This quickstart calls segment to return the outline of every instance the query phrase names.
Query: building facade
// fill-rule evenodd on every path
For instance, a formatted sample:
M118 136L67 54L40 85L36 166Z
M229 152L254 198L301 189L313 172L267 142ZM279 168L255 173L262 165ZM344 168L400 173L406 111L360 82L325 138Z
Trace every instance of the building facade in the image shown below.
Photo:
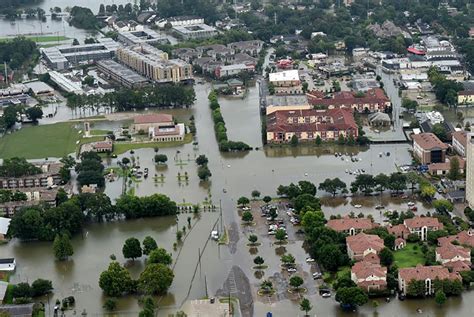
M112 60L102 60L97 62L98 70L108 78L121 85L125 87L134 89L143 87L148 85L149 83L147 79L121 64L118 63Z
M338 219L330 219L326 225L330 228L338 232L344 233L348 235L354 235L363 231L371 229L377 226L377 225L373 223L370 219L366 218L353 218L346 217Z
M470 133L467 135L466 148L466 159L467 163L466 170L466 199L470 207L474 209L474 133Z
M422 217L418 216L413 218L407 219L404 220L404 224L411 234L417 234L420 238L421 241L426 241L427 239L428 232L435 231L443 229L443 225L437 218L431 217Z
M434 282L436 280L442 280L447 279L452 281L456 280L461 281L461 276L457 273L450 273L448 269L442 266L423 266L420 264L413 268L400 268L398 272L398 279L399 289L402 294L406 295L408 286L411 281L423 281L425 284L425 295L432 295L435 293Z
M413 142L413 150L415 157L419 160L421 164L440 163L445 163L446 151L448 149L448 145L442 142L437 136L432 133L420 133L412 136Z

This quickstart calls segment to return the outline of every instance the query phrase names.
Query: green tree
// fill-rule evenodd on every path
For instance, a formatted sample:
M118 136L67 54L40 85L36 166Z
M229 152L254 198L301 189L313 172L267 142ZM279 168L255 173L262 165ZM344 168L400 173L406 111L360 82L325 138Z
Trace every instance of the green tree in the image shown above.
M286 231L283 229L277 229L275 232L275 237L277 241L281 244L285 239L286 241L287 236Z
M355 181L351 183L351 191L355 192L359 191L362 192L367 195L371 193L372 193L373 190L376 184L372 175L366 174L359 174L358 176L357 174Z
M315 144L318 146L322 144L322 140L320 136L318 134L315 140Z
M293 135L290 140L290 142L291 146L296 147L298 145L299 141L297 136L295 135Z
M35 107L31 107L25 110L25 113L29 120L36 122L43 117L43 112L40 106L33 106Z
M247 224L251 223L253 220L254 219L252 213L249 211L245 211L242 215L242 221L243 221Z
M461 178L460 165L460 163L457 157L453 157L450 161L450 167L448 175L448 179L449 178L453 180L456 180Z
M245 206L249 204L250 202L250 200L246 197L243 196L241 197L237 200L237 204L240 206Z
M114 311L116 309L117 305L117 301L115 299L109 298L104 302L103 308L107 310L108 311Z
M302 194L298 196L293 200L294 207L297 212L299 212L306 208L310 208L313 210L321 210L321 206L320 199L310 194Z
M12 296L15 298L30 298L32 295L32 291L31 287L28 283L24 282L22 282L15 285L14 286L12 290Z
M436 135L440 140L444 142L447 141L447 132L444 126L440 123L437 123L433 125L432 129L432 133Z
M207 166L208 165L202 165L204 166L199 166L198 171L198 176L200 180L204 181L210 179L208 178L212 176L212 174Z
M336 301L343 305L347 305L355 307L357 306L361 306L368 302L368 296L366 292L360 288L358 287L342 287L337 290L336 297L335 296Z
M318 188L319 190L323 190L330 193L334 196L336 195L338 191L345 189L347 187L346 183L345 183L338 178L331 179L327 178L324 182L320 183Z
M157 249L158 247L156 241L150 236L146 236L143 241L143 254L145 255L149 255L152 251Z
M255 257L253 261L257 268L261 268L265 261L264 260L261 256L256 256L258 257Z
M154 159L155 163L160 164L164 164L166 163L168 159L166 155L164 154L156 154L154 157Z
M296 291L297 290L303 285L304 281L300 276L294 275L296 276L292 276L289 281L289 285Z
M390 176L389 188L397 193L406 189L407 178L406 175L401 173L395 172L396 173L392 173Z
M287 266L285 267L291 266L295 264L295 259L293 255L288 253L289 254L283 254L280 259L284 266Z
M376 186L376 190L381 193L386 190L389 186L390 179L389 176L383 173L380 173L374 177L374 181Z
M385 266L389 266L393 263L394 257L393 252L388 248L386 247L382 249L379 254L381 264Z
M389 234L382 239L384 239L384 243L385 247L391 250L394 250L395 245L395 241L396 239L394 235L390 234Z
M53 248L54 254L57 260L62 261L67 259L68 257L73 255L73 248L68 235L67 234L63 234L59 235L58 233L55 238L53 244Z
M409 281L407 285L407 289L406 292L408 296L415 297L420 297L425 295L425 282L421 280L416 280L412 279L414 280Z
M439 199L433 202L433 206L437 212L442 213L450 213L452 212L454 208L453 204L449 201L445 199Z
M196 164L200 166L206 165L208 162L208 158L204 155L199 155L196 159Z
M306 232L310 232L313 228L320 227L325 226L323 225L327 222L326 221L324 217L324 212L320 211L307 210L304 214L302 218L302 222L301 222Z
M442 291L444 290L437 290L435 294L435 301L438 305L442 306L447 300L446 294Z
M159 248L152 250L149 255L147 263L161 264L166 265L171 265L172 261L172 257L170 253L169 253L163 248Z
M117 262L114 261L109 264L108 270L102 272L99 279L99 284L100 288L104 291L105 295L113 297L118 297L122 295L131 291L133 282L129 272Z
M264 196L263 199L264 203L267 204L271 202L272 198L269 196Z
M31 287L32 295L33 297L37 297L42 296L49 293L53 290L52 282L49 280L41 279L37 279L32 283Z
M406 176L407 182L411 184L410 188L413 194L415 187L416 184L419 183L420 179L420 177L416 174L417 173L412 171L412 172L407 173Z
M258 240L258 236L253 234L251 234L250 236L249 234L248 240L250 243L250 245L256 245L256 244Z
M167 266L163 264L147 264L144 271L140 275L138 282L138 289L143 293L149 295L164 294L172 284L174 278L174 274L172 270Z
M139 240L133 237L131 237L126 240L122 248L122 252L124 257L127 259L131 258L133 261L137 258L141 257L142 255L142 249Z
M257 190L253 190L251 193L252 198L254 199L258 199L260 197L261 193Z
M300 303L300 310L305 312L305 316L308 316L309 311L313 310L312 309L312 306L310 302L307 298L303 298Z

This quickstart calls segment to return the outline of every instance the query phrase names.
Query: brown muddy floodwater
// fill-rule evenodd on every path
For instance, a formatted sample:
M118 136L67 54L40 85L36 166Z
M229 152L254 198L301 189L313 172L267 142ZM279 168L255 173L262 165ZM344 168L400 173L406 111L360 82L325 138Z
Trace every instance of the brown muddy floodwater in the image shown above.
M243 141L261 149L244 154L221 154L218 150L207 100L210 85L196 85L197 102L192 109L168 111L181 120L187 120L193 114L196 119L198 147L189 144L175 148L162 148L159 153L168 155L168 166L156 168L151 160L155 154L153 149L136 150L134 156L142 168L149 167L151 177L129 185L137 195L164 193L179 203L201 203L207 199L217 205L222 204L224 225L232 229L232 242L230 246L220 246L208 239L211 229L220 225L219 212L202 212L199 219L193 218L193 227L181 248L172 252L175 260L175 278L167 296L160 299L159 317L179 309L186 299L194 299L206 296L205 277L207 281L207 294L212 297L223 285L232 266L239 266L248 278L252 289L246 290L254 296L254 316L264 316L270 310L277 316L301 316L298 303L282 297L276 300L260 299L255 291L262 278L270 276L280 279L279 253L287 251L294 254L304 273L307 295L314 307L311 313L320 316L472 316L473 292L466 292L460 297L451 299L440 309L431 299L401 302L394 298L389 304L382 301L376 310L369 303L354 313L343 313L333 298L324 299L317 295L315 282L310 278L310 266L304 262L305 255L301 239L290 233L290 242L282 249L275 249L266 233L255 228L241 230L235 206L239 196L249 196L252 189L258 189L262 194L275 196L278 185L306 179L317 184L327 178L339 177L348 183L354 179L346 170L364 169L369 174L396 172L396 165L411 163L408 144L377 145L361 149L345 147L268 147L262 150L257 88L251 88L245 99L221 99L220 103L230 139ZM71 295L76 297L76 313L87 310L89 316L103 316L104 297L98 285L99 274L108 266L110 254L115 254L119 262L126 263L133 276L137 277L143 268L144 259L132 263L125 261L120 252L124 241L131 236L141 239L148 235L154 237L159 245L171 251L177 229L186 224L189 214L182 214L177 217L158 218L88 225L83 235L74 237L73 242L75 253L70 261L62 263L54 262L51 243L22 243L15 240L0 247L0 257L14 256L18 264L16 273L11 282L32 281L37 278L52 279L55 290L49 301ZM373 207L381 202L391 209L406 210L406 201L395 201L385 197L344 199L340 198L325 198L323 208L327 216L334 214L346 214L350 212L372 214L376 220L383 220ZM245 236L255 229L261 236L262 245L257 250L269 266L261 276L252 270L254 255L249 253ZM200 182L197 176L197 167L193 160L201 153L208 157L212 176L209 182ZM120 316L136 316L140 308L135 297L129 296L120 300L118 309ZM122 193L122 180L107 183L106 192L113 199ZM357 162L334 157L334 152L351 153L361 159ZM124 156L131 157L130 152L104 163L111 168ZM118 123L100 122L95 127L103 129L111 128ZM190 175L188 182L178 182L177 173ZM152 179L155 174L164 176L164 183L158 183ZM430 208L418 203L420 213ZM202 253L202 264L198 265L198 251ZM379 157L379 153L390 152L390 156ZM354 204L362 204L363 208L355 209ZM416 308L422 308L423 314L416 313ZM284 294L284 287L277 291Z

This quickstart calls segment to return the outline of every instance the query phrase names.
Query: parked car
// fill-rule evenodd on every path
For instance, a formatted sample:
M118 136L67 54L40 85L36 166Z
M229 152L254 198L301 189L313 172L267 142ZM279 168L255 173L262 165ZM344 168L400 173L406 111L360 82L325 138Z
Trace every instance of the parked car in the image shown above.
M316 272L312 274L314 280L315 278L315 280L318 279L322 278L322 274L320 272Z
M288 267L287 272L292 273L297 272L296 268L289 268Z
M307 257L306 260L307 263L315 262L315 260L313 258L309 257Z

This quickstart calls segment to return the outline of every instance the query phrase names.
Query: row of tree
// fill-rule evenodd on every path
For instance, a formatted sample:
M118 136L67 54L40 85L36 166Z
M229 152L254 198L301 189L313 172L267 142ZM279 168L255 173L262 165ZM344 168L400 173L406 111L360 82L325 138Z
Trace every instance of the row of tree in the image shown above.
M6 107L5 107L3 115L0 119L0 132L10 129L18 122L20 122L20 115L25 115L27 119L34 123L38 123L36 122L43 117L43 112L40 106L27 107L23 105L11 105Z
M228 140L227 131L225 124L225 122L220 110L220 106L218 100L218 96L217 92L212 90L208 97L209 101L209 105L212 111L212 118L214 122L214 129L217 141L218 142L220 151L226 152L235 151L247 151L252 149L248 144L240 141L232 141Z
M20 177L34 175L38 174L42 172L41 168L35 165L28 162L25 158L14 157L12 158L3 160L3 164L0 167L0 177Z
M85 152L81 153L81 162L75 165L75 169L78 174L77 179L78 183L82 186L87 185L96 185L101 188L105 186L105 179L103 174L104 168L101 157L95 152Z
M151 107L167 108L172 107L189 107L195 102L195 92L192 86L177 84L168 84L166 85L153 86L141 88L136 90L122 87L114 92L107 93L103 95L82 95L70 94L67 99L67 106L74 110L84 110L88 108L97 109L101 107L105 107L111 110L122 111L126 111Z

